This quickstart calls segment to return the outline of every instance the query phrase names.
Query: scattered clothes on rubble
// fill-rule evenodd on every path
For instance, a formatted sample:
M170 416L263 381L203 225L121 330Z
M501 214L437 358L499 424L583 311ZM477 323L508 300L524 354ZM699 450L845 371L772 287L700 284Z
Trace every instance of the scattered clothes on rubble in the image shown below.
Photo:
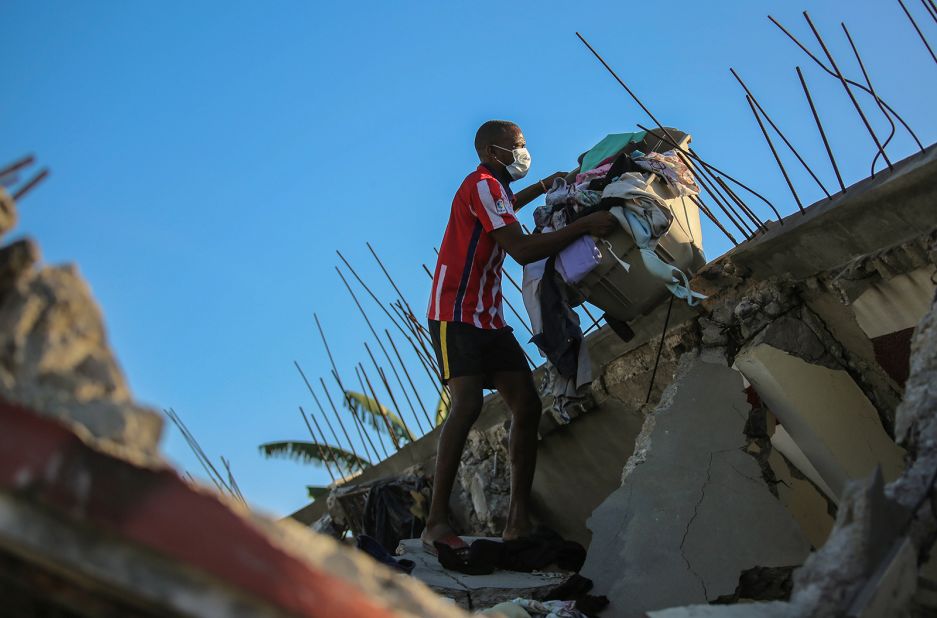
M404 573L409 575L415 567L415 562L407 559L397 559L389 552L375 539L369 536L361 534L356 538L356 545L358 549L366 553L379 562Z
M558 533L545 528L539 528L528 537L505 541L496 541L480 538L469 545L468 550L457 550L443 543L434 543L439 561L444 568L472 575L489 574L499 569L528 572L545 569L553 565L563 570L578 572L585 560L586 550L576 542L564 540Z
M555 587L543 598L547 601L551 600L574 601L576 609L590 616L597 614L609 604L609 599L603 595L592 595L588 594L593 588L593 581L576 573L564 582Z
M364 533L376 540L387 552L394 552L401 539L418 537L425 526L424 520L414 514L413 509L415 502L412 492L421 492L427 485L425 480L421 478L393 479L377 483L369 490L363 518Z
M508 602L500 603L481 612L480 615L495 616L505 616L509 618L587 618L587 615L576 609L573 601L541 601L518 598Z

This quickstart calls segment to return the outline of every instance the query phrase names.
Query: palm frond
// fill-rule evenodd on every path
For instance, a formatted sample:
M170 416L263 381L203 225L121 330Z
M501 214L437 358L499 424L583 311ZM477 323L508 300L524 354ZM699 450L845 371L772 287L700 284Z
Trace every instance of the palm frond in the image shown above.
M362 412L362 416L377 430L387 432L387 427L382 418L382 411L386 416L398 441L412 441L412 437L400 417L385 406L379 404L373 399L363 394L352 391L346 391L346 403L353 413Z
M315 442L301 441L280 441L262 444L258 447L262 454L268 458L278 457L283 458L297 459L305 463L316 463L323 466L322 453L331 460L337 461L346 473L360 467L369 467L369 462L342 448L326 444L319 444Z

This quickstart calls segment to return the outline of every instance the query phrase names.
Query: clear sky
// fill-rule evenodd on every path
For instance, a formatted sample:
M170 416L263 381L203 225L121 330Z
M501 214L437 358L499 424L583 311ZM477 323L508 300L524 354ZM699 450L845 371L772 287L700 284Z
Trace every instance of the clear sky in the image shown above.
M929 144L937 133L937 69L895 1L593 3L517 2L58 2L7 0L0 5L2 77L0 104L0 164L34 151L53 175L22 203L20 232L38 239L47 263L77 262L105 312L110 336L137 398L158 408L175 407L212 458L228 457L250 503L278 515L306 505L305 485L328 481L324 470L290 461L264 460L256 448L263 441L307 437L296 406L316 409L291 363L297 359L311 376L327 375L328 366L311 316L318 311L347 381L356 361L368 361L362 343L371 337L333 269L340 249L381 297L392 300L392 291L366 250L366 239L377 249L421 318L430 290L422 263L432 268L455 189L477 163L471 141L480 122L507 117L523 126L533 160L531 180L573 167L577 156L608 133L627 131L650 121L580 43L573 32L581 31L664 123L686 130L699 154L755 186L790 214L794 204L728 67L733 65L831 189L836 183L794 73L795 64L805 71L847 184L866 177L875 148L842 90L766 19L770 12L820 55L799 10L809 10L842 68L854 79L862 79L838 22L847 22L878 90ZM169 459L198 476L202 472L175 428L168 425L163 445ZM805 203L818 199L820 191L785 153L785 160ZM905 0L926 34L937 43L937 26L917 0ZM705 249L711 259L726 251L728 244L707 223ZM913 143L900 131L888 151L895 161L914 153ZM427 403L436 397L412 356L410 366ZM888 128L868 97L860 98L878 133ZM389 326L369 299L365 306L382 328Z

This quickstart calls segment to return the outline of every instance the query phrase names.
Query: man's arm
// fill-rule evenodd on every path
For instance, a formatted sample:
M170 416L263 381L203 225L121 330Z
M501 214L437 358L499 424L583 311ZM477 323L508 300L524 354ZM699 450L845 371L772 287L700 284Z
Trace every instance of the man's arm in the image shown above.
M515 260L522 265L529 264L557 253L579 237L588 234L599 237L607 236L619 226L617 219L606 210L584 217L557 231L530 235L524 235L519 223L515 222L490 232L493 239Z
M556 172L550 176L539 181L515 193L515 202L513 207L515 211L520 209L537 198L545 193L552 185L554 179L566 177L568 173L562 172Z

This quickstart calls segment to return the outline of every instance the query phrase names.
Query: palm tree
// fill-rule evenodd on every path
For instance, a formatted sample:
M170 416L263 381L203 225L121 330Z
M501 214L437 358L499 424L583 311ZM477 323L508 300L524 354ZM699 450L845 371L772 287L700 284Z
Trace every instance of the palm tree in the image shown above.
M341 447L316 441L306 441L286 440L261 444L259 449L265 458L289 458L326 467L333 478L333 484L340 484L357 469L361 470L370 466L370 462ZM398 445L407 442L413 442L414 438L404 423L396 413L363 394L352 391L344 391L345 405L355 417L379 431L388 434L388 427L392 433L392 440ZM313 500L328 494L329 486L307 486L308 495ZM330 464L337 467L340 478L336 479L331 471ZM314 435L311 426L309 434Z

